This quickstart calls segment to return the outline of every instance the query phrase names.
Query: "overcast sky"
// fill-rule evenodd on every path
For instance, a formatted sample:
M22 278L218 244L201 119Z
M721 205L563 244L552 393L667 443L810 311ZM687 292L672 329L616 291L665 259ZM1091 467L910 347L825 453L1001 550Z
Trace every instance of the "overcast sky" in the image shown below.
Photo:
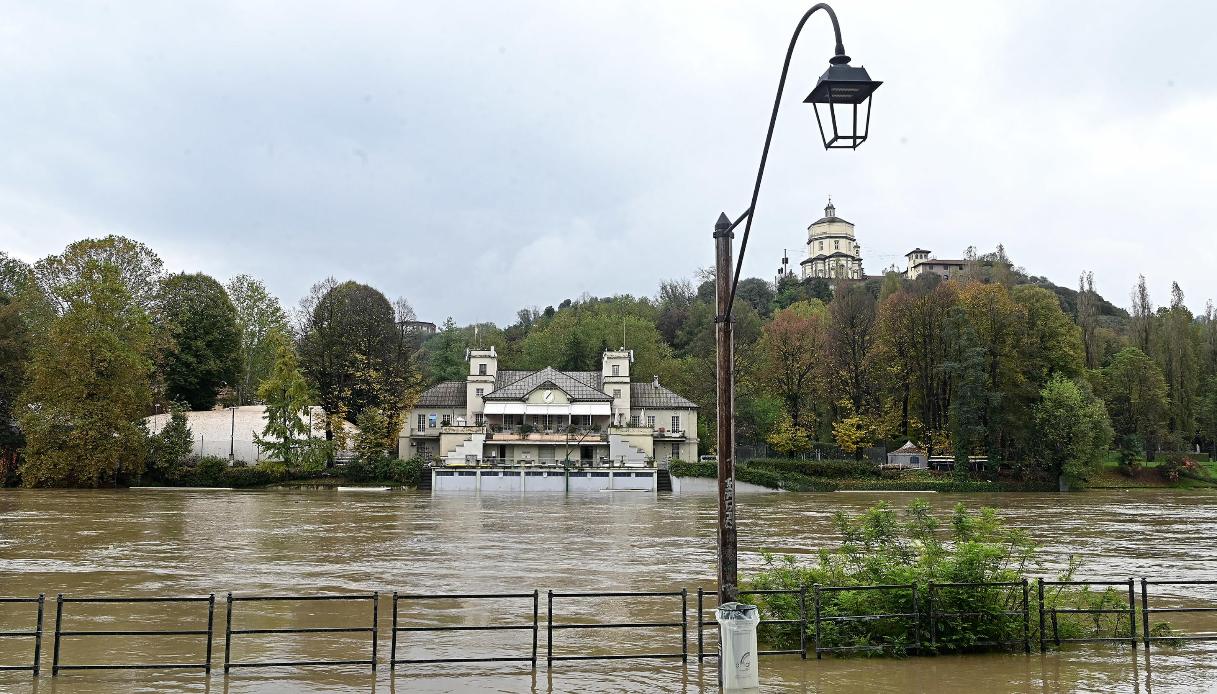
M688 277L712 262L712 225L721 210L735 217L747 204L786 43L807 2L282 2L0 2L0 249L32 262L82 237L116 233L148 243L174 271L258 275L290 306L325 275L354 279L410 300L422 319L510 323L516 310L590 293L653 295L660 279ZM971 244L983 251L1002 243L1017 265L1073 287L1080 271L1093 269L1100 293L1124 307L1138 273L1146 274L1155 303L1166 303L1174 279L1195 311L1217 295L1217 41L1217 5L1208 2L836 0L847 52L885 83L875 96L870 140L856 151L822 151L809 107L801 103L832 52L828 18L813 17L797 49L746 261L746 274L772 278L784 248L802 260L806 226L821 215L827 194L856 229L867 273L878 273L916 245L953 258Z

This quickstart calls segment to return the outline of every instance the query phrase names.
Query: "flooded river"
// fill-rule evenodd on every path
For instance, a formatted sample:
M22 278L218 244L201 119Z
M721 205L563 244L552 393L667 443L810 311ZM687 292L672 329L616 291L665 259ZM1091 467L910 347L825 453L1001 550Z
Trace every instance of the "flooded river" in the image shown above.
M545 628L539 634L541 665L535 672L528 664L400 665L393 675L383 663L389 652L390 593L521 593L539 589L542 625L546 591L661 591L714 587L715 498L634 493L529 496L325 491L220 491L196 490L64 491L2 490L0 494L0 596L48 595L43 677L34 682L27 673L0 672L0 692L621 692L716 692L714 662L697 663L695 627L690 626L690 661L561 661L545 669ZM55 596L195 596L217 593L214 664L224 662L224 593L243 595L314 594L380 590L380 668L237 669L225 678L219 666L208 678L198 671L71 672L49 677ZM898 506L921 496L945 512L956 503L993 506L1044 544L1042 575L1052 576L1077 554L1085 578L1157 577L1179 579L1217 579L1217 495L1211 492L1136 492L1128 493L944 495L845 493L744 496L739 508L742 573L760 564L760 550L805 554L836 542L830 515L837 510L861 511L881 499ZM867 693L874 692L1217 692L1217 647L1203 644L1145 652L1109 644L1072 647L1061 653L894 659L811 659L783 656L761 660L764 691ZM64 638L64 663L199 661L203 649L198 636ZM206 602L179 606L67 604L63 629L200 629L206 625ZM368 658L369 634L234 636L232 660ZM369 626L370 604L236 603L233 628L260 629L294 626ZM399 633L399 658L529 654L532 631L484 631L425 638L416 633ZM418 615L419 603L401 603L403 624L510 624L531 620L532 600L497 603L487 610L469 600L435 604L439 614ZM555 631L555 653L680 649L680 628L634 636L615 630ZM569 599L562 617L622 621L679 621L679 598L656 598L627 604ZM24 606L0 605L0 631L29 629L33 613ZM0 639L0 664L29 659L28 639Z

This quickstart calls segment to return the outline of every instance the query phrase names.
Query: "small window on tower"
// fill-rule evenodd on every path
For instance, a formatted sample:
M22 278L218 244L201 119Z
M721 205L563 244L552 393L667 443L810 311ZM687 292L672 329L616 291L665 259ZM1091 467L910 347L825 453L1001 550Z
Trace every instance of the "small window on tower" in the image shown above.
M487 364L481 362L478 366L478 375L487 375Z
M476 388L475 393L476 391L476 396L481 397L484 395L484 389L482 388Z
M615 364L613 365L612 366L612 375L615 376L619 376L620 374L620 365Z
M615 399L621 397L621 393L622 393L621 389L614 389L613 392L613 396Z
M839 250L839 240L834 240L834 250Z

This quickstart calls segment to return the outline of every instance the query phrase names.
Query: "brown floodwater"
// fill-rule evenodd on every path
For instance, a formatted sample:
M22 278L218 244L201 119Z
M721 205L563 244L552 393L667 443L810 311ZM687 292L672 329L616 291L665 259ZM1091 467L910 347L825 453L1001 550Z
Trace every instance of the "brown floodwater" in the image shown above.
M42 678L0 671L0 692L622 692L716 692L714 661L696 662L696 631L690 627L689 663L661 661L544 662L545 630L540 631L540 668L510 663L467 665L400 665L394 674L383 663L389 652L390 593L541 592L540 614L545 622L545 591L662 591L713 587L716 506L714 497L611 493L565 495L381 493L320 490L280 491L169 490L65 491L0 490L0 596L48 595ZM742 571L759 566L761 550L805 554L837 542L830 516L836 510L860 511L881 500L900 506L922 497L946 513L955 503L996 506L1010 523L1028 529L1044 546L1041 575L1053 576L1076 555L1082 578L1217 579L1217 493L1137 491L983 495L843 493L743 496L739 508ZM911 658L765 658L760 662L764 691L868 693L873 692L1217 692L1217 645L1198 643L1146 652L1123 645L1079 645L1060 652ZM214 670L209 678L197 671L49 672L55 596L194 596L217 593ZM319 594L380 590L380 668L244 669L223 675L224 594ZM199 636L64 638L62 663L198 661L204 651ZM206 605L73 605L65 606L64 629L197 629L206 624ZM232 660L368 658L367 634L270 635L236 636ZM370 603L236 603L233 627L366 626L370 621ZM529 654L531 631L482 631L424 637L412 632L399 635L399 658ZM403 625L520 623L531 619L531 599L482 605L466 600L427 604L401 603ZM616 630L554 631L556 654L680 649L679 628L636 634ZM679 598L620 601L559 601L562 620L679 621ZM0 631L29 629L33 613L28 606L0 605ZM0 664L29 660L29 640L0 638ZM1217 615L1200 615L1188 623L1195 630L1217 632Z

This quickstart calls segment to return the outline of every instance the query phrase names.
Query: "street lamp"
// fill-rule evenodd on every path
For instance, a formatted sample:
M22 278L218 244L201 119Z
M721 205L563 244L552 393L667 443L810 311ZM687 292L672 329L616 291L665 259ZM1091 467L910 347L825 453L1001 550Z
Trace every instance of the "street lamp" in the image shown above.
M238 408L236 405L230 407L231 413L230 445L229 464L230 466L234 464L235 460L235 415Z
M855 149L868 137L872 94L882 82L872 80L865 68L850 66L850 58L845 54L836 13L826 3L817 3L803 15L796 27L785 56L749 207L733 222L724 214L720 214L714 232L716 255L716 341L718 484L719 498L718 521L718 579L720 604L738 600L737 531L735 513L735 465L733 347L732 308L777 117L794 48L806 21L817 11L824 10L832 23L835 39L835 51L827 71L822 74L805 102L813 105L825 149ZM732 273L732 241L735 227L745 222L739 257Z

